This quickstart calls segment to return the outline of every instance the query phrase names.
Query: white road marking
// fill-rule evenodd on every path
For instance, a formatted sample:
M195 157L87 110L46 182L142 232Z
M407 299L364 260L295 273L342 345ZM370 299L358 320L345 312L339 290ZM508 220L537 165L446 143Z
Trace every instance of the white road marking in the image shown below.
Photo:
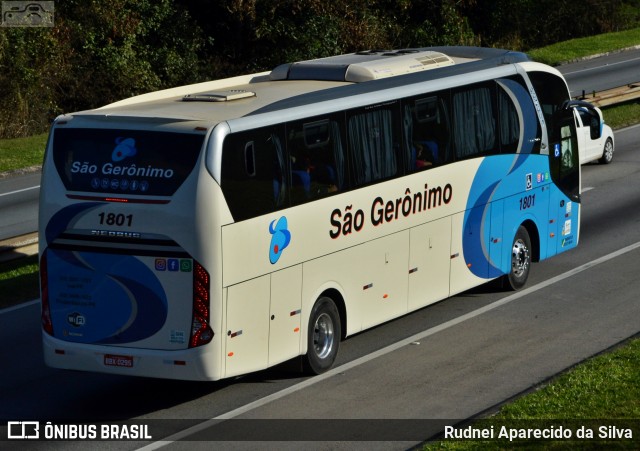
M22 189L0 194L0 197L15 194L40 188L40 185L39 185L31 187Z

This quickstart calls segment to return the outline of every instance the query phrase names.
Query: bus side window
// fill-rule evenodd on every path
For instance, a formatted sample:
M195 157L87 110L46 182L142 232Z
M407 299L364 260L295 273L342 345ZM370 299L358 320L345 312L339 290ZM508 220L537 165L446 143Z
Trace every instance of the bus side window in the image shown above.
M345 190L345 164L344 151L339 121L331 119L307 120L287 124L287 147L291 168L291 195L293 204L299 204Z
M287 197L288 189L286 177L285 158L280 132L275 126L231 135L227 137L223 146L221 185L224 194L232 214L235 220L242 220L268 213L287 206Z
M493 91L487 84L454 92L452 100L453 110L453 136L457 159L460 160L498 153L496 134L495 108Z
M447 152L449 145L449 136L446 109L443 100L438 96L431 96L426 98L405 101L403 109L404 143L405 159L407 163L406 171L410 173L426 169L443 164L447 161Z
M396 176L399 172L398 161L398 155L400 150L399 115L392 109L398 106L386 106L361 110L357 113L349 116L348 123L348 131L353 180L356 185L363 185Z
M500 150L501 154L525 153L539 154L541 150L542 131L537 112L529 91L523 79L518 76L496 80L497 84L498 124Z
M512 101L504 90L499 88L498 93L499 116L500 128L500 144L502 153L515 153L518 148L520 136L520 121L515 106Z

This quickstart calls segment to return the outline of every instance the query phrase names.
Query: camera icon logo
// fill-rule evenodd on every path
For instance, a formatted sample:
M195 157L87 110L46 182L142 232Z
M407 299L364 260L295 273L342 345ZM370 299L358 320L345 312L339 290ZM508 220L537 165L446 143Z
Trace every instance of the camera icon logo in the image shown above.
M53 27L54 23L54 1L38 1L28 0L26 1L2 1L2 17L1 27Z

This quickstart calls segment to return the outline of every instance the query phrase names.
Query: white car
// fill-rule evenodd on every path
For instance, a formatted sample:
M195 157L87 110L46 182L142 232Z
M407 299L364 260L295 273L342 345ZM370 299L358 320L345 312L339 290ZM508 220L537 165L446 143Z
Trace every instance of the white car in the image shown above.
M587 102L581 101L574 101L570 104L574 109L574 114L576 121L580 153L580 164L596 161L603 164L607 164L611 162L613 158L614 148L614 136L611 127L604 123L602 111L598 108Z

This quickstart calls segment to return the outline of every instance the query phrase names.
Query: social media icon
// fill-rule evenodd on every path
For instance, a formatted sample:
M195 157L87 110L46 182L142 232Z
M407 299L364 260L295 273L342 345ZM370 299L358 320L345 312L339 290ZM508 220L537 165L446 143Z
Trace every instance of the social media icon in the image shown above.
M177 259L168 259L168 265L167 267L169 271L179 271L180 267L179 260Z
M180 271L185 272L191 272L192 270L192 261L187 259L181 259L180 262Z
M165 271L167 268L167 263L165 259L157 258L155 261L155 269L158 271Z

